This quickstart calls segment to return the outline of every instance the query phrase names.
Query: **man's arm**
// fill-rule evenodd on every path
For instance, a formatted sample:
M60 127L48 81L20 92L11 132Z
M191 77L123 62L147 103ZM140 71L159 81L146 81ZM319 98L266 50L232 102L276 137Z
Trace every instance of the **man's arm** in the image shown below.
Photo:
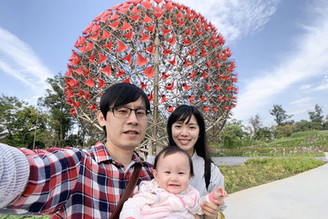
M0 143L0 209L6 206L11 202L24 191L28 181L30 170L28 161L25 155L21 151L16 148Z

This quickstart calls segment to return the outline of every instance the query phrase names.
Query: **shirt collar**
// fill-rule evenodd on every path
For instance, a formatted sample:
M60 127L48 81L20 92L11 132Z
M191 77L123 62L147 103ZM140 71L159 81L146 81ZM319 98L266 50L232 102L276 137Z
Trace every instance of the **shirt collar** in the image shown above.
M110 155L105 146L102 142L99 142L94 146L93 155L94 158L97 163L108 162L116 162L111 155ZM136 163L141 163L143 160L138 154L135 150L133 153L132 160L130 161L134 161Z

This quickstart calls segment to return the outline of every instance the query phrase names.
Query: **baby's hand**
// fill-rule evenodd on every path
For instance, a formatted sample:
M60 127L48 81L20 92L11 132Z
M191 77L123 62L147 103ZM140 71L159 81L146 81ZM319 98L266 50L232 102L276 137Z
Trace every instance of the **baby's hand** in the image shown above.
M215 189L212 194L213 194L213 198L216 200L220 200L229 196L225 190L223 189L225 188L219 187Z

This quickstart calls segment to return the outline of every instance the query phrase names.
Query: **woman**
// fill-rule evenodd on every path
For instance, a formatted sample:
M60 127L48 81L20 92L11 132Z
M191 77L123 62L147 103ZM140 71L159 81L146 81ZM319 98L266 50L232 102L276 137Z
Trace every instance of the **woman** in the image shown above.
M215 166L210 157L206 135L205 122L203 116L197 108L193 106L181 105L174 110L168 119L167 126L168 139L169 141L168 146L177 146L188 152L192 158L194 171L195 175L190 179L190 184L199 191L200 195L203 196L207 193L211 193L218 187L224 187L224 177L218 168ZM219 210L223 210L226 207L222 201L216 204L208 202L204 204L202 209L207 218L216 218ZM148 161L152 163L153 158Z

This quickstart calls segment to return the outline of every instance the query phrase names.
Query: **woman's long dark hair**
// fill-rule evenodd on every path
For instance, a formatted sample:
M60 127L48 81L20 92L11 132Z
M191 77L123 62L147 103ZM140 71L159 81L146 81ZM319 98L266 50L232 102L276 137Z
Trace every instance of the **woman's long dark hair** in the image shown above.
M211 174L211 165L212 161L210 155L207 141L205 123L204 119L200 111L194 106L185 105L181 105L176 108L168 118L167 126L168 140L169 141L168 146L177 146L173 139L172 134L172 126L175 122L180 121L184 122L188 124L193 114L194 115L198 123L200 131L199 132L199 137L197 141L194 146L194 148L197 154L204 159L205 163L204 168L204 175L206 187L207 190L210 182Z

